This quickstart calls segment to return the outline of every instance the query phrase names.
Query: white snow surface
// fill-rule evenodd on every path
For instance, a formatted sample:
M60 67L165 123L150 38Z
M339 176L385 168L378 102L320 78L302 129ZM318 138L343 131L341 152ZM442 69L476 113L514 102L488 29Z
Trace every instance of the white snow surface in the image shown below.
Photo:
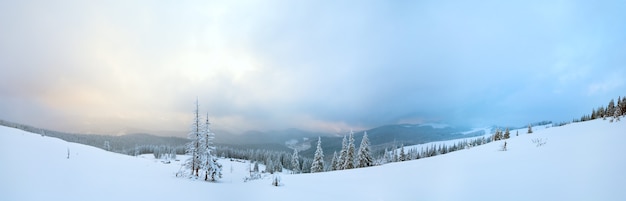
M247 173L248 163L222 159L224 178L216 183L197 181L174 177L180 162L165 164L148 156L133 157L104 151L100 149L0 126L0 200L8 201L17 200L626 200L626 159L623 155L626 151L626 121L610 123L601 119L558 127L537 130L532 134L523 133L508 140L508 151L500 151L501 141L434 157L367 168L310 174L281 175L282 187L271 186L271 175L261 180L243 182L243 178ZM537 137L548 141L545 145L538 147L531 141ZM66 159L68 147L70 151L70 158Z
M482 130L486 133L484 135L455 139L452 140L438 141L426 143L407 146L404 146L405 152L413 149L419 151L433 146L434 145L437 147L443 145L451 146L464 141L469 142L472 140L480 138L488 138L494 135L491 131L491 127L487 127L483 128L476 128L469 131L462 133L466 134ZM528 130L527 127L525 128L510 130L510 137L512 138L516 137L516 133L519 133L519 135L526 135ZM541 130L551 128L552 124L547 125L537 126L532 127L533 133ZM401 148L396 148L397 154L399 154ZM505 132L504 128L500 128L503 133Z

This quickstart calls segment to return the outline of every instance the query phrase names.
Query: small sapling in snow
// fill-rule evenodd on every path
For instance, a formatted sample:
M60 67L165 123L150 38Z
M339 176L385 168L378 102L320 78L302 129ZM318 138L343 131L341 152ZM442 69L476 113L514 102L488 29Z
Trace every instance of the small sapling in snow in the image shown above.
M275 175L274 176L272 181L272 185L277 187L281 185L280 180L281 180L280 177L281 176Z
M532 139L532 142L536 144L537 148L538 147L545 145L547 142L547 140L546 139L538 138L534 138L536 139Z

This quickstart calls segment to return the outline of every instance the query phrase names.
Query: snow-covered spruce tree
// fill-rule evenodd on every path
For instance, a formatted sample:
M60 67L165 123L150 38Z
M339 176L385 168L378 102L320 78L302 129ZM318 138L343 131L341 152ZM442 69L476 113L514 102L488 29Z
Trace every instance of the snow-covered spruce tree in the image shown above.
M533 133L531 124L528 125L528 129L527 133L529 134Z
M355 157L356 151L355 149L353 132L351 130L349 137L348 149L347 150L345 159L343 167L343 169L352 169L355 167L354 164Z
M406 156L404 148L404 145L402 145L400 151L398 158L398 161L404 161L406 160Z
M502 133L499 128L498 129L497 128L493 138L493 141L497 141L502 139Z
M154 158L157 159L161 159L163 154L162 153L161 147L152 147L153 153Z
M296 174L300 173L300 168L299 157L297 149L294 148L294 152L293 153L291 162L292 168L292 174Z
M330 169L331 171L338 170L338 161L339 159L336 151L333 153L333 157L331 161Z
M621 99L622 101L622 97L620 95L617 99L617 102L616 102L614 107L616 108L620 108L621 109L622 104Z
M222 165L217 161L217 157L213 155L216 153L214 143L213 143L215 135L210 129L210 124L208 115L207 113L206 122L203 128L204 130L201 135L201 143L202 149L201 147L202 152L200 153L201 165L201 169L205 175L205 181L216 181L217 179L222 177Z
M104 143L103 148L107 151L111 151L111 147L109 141L104 141Z
M602 118L604 114L604 108L603 106L599 106L597 110L596 108L596 118Z
M622 97L621 105L620 108L622 109L620 109L622 113L622 115L626 114L626 96L624 97Z
M592 108L591 118L592 120L597 118L596 114L598 113L596 112L595 108Z
M283 167L281 161L280 163L280 159L279 162L275 163L274 167L274 171L277 172L281 172L283 171Z
M389 152L388 148L385 148L383 155L383 162L382 162L383 164L392 162L391 157L388 156L390 155Z
M622 97L620 96L618 97L617 98L617 104L615 104L615 107L618 108L622 109Z
M258 162L255 162L254 165L252 172L259 172L259 167Z
M190 141L186 146L186 154L190 156L185 163L185 168L189 170L189 176L196 178L199 176L199 171L201 164L200 157L200 153L202 153L200 142L201 142L202 135L204 131L202 122L201 117L199 111L199 104L197 99L196 102L196 106L194 112L194 116L192 124L190 127L190 131L188 134L188 138Z
M280 183L280 179L281 180L279 175L275 175L273 176L272 185L277 187L281 185Z
M265 163L265 168L264 172L272 174L274 173L274 163L271 158L268 158L266 164Z
M509 139L510 137L510 133L509 128L506 128L503 138L505 139Z
M397 148L398 147L394 146L391 152L391 158L392 162L398 162L399 160Z
M170 160L176 160L177 155L176 152L176 148L173 148L170 153L169 156Z
M344 165L346 160L347 150L348 152L348 146L346 136L344 135L342 142L342 148L339 155L339 159L337 162L338 166L337 166L336 170L340 170L344 169Z
M300 157L300 162L299 160L300 168L300 173L310 173L311 165L313 161L312 159L311 159Z
M620 117L622 113L621 110L621 108L620 107L616 107L615 110L613 117L614 118L610 121L616 121L614 122L620 121Z
M357 157L358 158L358 162L357 167L361 168L362 167L368 167L373 165L373 160L370 153L369 145L369 141L367 136L367 132L364 132L364 133L359 149Z
M615 104L613 99L612 98L608 105L606 113L607 118L608 117L610 117L614 115L615 108Z
M321 137L318 137L318 141L316 151L314 156L314 160L311 166L311 173L322 172L324 171L324 156L323 151L321 145Z

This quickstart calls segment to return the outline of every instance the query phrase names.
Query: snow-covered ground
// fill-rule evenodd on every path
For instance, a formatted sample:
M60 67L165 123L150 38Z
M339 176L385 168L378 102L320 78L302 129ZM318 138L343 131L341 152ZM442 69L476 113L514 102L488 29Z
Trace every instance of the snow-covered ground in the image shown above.
M404 147L405 151L416 150L420 151L427 148L432 147L433 145L437 146L444 145L451 146L459 143L460 142L469 142L472 140L482 138L487 138L492 137L494 133L491 132L492 128L490 127L486 127L482 128L476 128L469 131L463 133L466 134L480 131L484 131L484 135L457 139L441 141L438 141L426 143L407 146ZM520 129L510 130L510 137L513 138L519 135L526 135L528 130L529 129L525 128ZM551 128L552 124L536 126L532 126L532 131L534 132L549 128ZM506 128L500 128L504 134ZM399 152L401 148L398 148L396 153L400 153Z
M279 187L271 186L271 178L243 183L243 177L247 176L248 163L222 159L224 178L217 183L212 183L176 178L174 174L180 167L178 163L164 164L148 156L134 157L107 152L100 149L33 134L10 128L0 127L0 200L256 200L482 200L626 200L626 173L626 156L626 146L621 146L626 140L626 122L609 123L608 121L596 120L536 131L532 134L522 134L507 140L509 151L499 151L502 141L434 157L367 168L311 174L281 175L283 185ZM538 147L531 141L538 138L544 139L547 143ZM69 148L70 158L66 159Z

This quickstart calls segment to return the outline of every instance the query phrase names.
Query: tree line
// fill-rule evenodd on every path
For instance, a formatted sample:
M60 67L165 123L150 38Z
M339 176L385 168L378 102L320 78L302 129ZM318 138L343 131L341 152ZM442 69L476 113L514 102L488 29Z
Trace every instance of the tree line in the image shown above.
M596 108L592 109L591 113L583 115L579 118L575 118L572 122L582 122L601 118L605 120L608 118L611 118L611 122L615 121L619 121L620 117L626 115L626 96L617 98L617 104L612 98L606 106L600 106Z

